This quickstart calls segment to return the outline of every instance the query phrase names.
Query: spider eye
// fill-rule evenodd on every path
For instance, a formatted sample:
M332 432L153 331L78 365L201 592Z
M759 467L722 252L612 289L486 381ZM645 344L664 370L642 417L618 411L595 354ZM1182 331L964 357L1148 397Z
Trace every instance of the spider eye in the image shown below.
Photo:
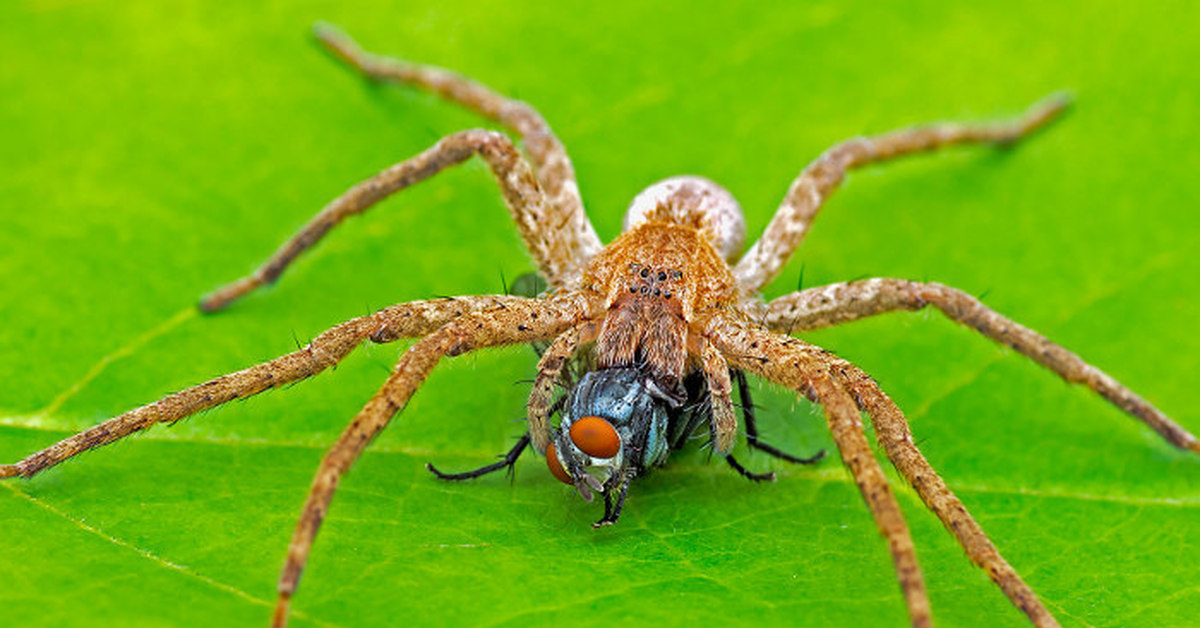
M595 458L611 458L619 452L621 443L620 437L610 423L604 419L596 416L586 416L573 423L569 432L572 442L582 451Z
M557 456L556 449L554 443L550 443L546 451L547 464L552 474L560 481L569 485L574 483L570 476L563 467Z

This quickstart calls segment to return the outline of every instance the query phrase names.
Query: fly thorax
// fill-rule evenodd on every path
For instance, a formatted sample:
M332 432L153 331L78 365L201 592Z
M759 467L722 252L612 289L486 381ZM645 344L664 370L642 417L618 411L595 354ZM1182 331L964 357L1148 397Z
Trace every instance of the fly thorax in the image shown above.
M593 491L603 493L654 466L664 464L669 453L667 436L669 416L668 408L680 401L638 368L609 368L587 372L570 393L563 409L561 422L547 451L547 461L553 474L563 482L575 485L585 499L590 499Z

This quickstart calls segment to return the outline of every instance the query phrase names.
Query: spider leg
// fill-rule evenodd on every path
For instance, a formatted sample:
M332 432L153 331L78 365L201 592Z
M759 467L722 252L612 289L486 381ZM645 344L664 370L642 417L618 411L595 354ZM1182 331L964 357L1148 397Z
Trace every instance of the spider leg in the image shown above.
M584 210L572 164L563 145L540 114L528 104L508 98L468 78L438 67L415 64L365 52L353 39L332 25L319 23L314 26L314 33L320 42L336 56L359 70L372 80L393 80L429 90L444 98L458 103L484 116L497 121L523 137L523 144L533 164L536 176L553 209L552 226L563 231L573 248L573 259L584 262L601 250L601 243Z
M771 329L784 332L811 330L897 310L916 310L932 305L951 319L973 329L995 341L1008 346L1054 372L1068 382L1083 384L1122 410L1148 425L1174 446L1182 450L1200 453L1200 440L1148 402L1107 374L1039 334L995 312L967 293L941 284L878 278L808 289L775 299L767 307L764 322Z
M336 364L365 339L377 342L388 342L401 338L426 335L464 314L531 302L527 299L505 296L480 296L418 301L395 305L370 315L350 320L321 333L304 348L238 372L221 376L204 383L167 396L160 400L108 420L33 454L14 464L0 465L0 478L22 476L27 478L78 454L110 443L159 423L173 423L204 410L315 375Z
M867 440L858 407L843 383L834 379L830 371L832 354L796 339L775 334L723 315L710 318L704 333L734 366L795 389L823 406L829 426L844 463L850 471L882 534L887 541L912 624L916 626L932 626L929 601L913 543L905 519Z
M1058 627L1058 623L1016 571L1001 555L987 535L918 449L903 413L870 377L852 365L844 363L834 368L853 394L859 407L868 413L874 425L877 437L889 459L916 491L928 508L934 512L957 540L973 563L985 571L993 582L997 584L1013 604L1028 616L1031 622L1037 627Z
M458 473L445 473L440 471L431 463L426 463L426 469L442 480L457 481L477 478L504 468L511 470L519 457L530 443L530 437L527 431L508 452L502 456L500 461L470 471Z
M390 167L351 188L327 205L253 273L224 286L202 299L199 308L208 312L219 310L257 288L275 281L295 259L348 217L361 213L388 196L431 177L448 167L462 163L474 155L479 155L492 171L520 234L538 267L553 285L562 285L576 273L573 243L562 237L562 231L548 225L558 225L529 166L507 136L493 131L474 129L451 134L418 155Z
M542 355L537 368L537 372L527 405L527 417L529 425L529 433L535 450L544 456L551 439L550 417L553 413L553 405L552 398L555 386L558 381L567 362L581 345L594 339L597 331L593 323L585 322L564 332L554 339Z
M746 425L747 441L748 445L772 456L794 464L808 465L817 463L824 458L826 452L822 449L812 456L805 458L792 455L768 444L759 441L753 402L750 395L749 384L744 372L740 369L730 369L737 383L743 411L743 419Z
M530 342L551 337L571 325L581 313L576 302L565 300L519 300L503 307L469 314L451 322L416 343L402 356L386 382L350 423L323 459L318 469L289 547L287 558L278 583L279 596L273 619L273 626L285 626L290 600L296 589L316 535L342 476L358 458L366 447L387 425L395 414L404 408L409 400L443 356L456 356L478 348Z
M733 407L731 396L731 383L728 364L717 348L711 342L702 339L700 358L707 385L712 412L710 426L714 451L720 455L728 457L734 446L737 434L737 419ZM730 463L738 470L740 466L734 461Z
M1010 144L1026 136L1058 116L1070 102L1067 94L1055 94L1032 106L1021 118L1008 122L969 124L944 123L899 130L876 136L855 138L833 146L805 168L791 185L782 203L760 238L732 269L744 293L755 292L776 277L796 249L819 210L841 182L848 170L919 152L925 152L956 144L985 143Z
M755 482L772 481L776 478L774 472L757 473L747 470L731 453L737 431L737 419L733 407L731 396L730 368L718 349L709 341L703 339L700 357L706 382L711 414L709 424L713 450L723 456L730 467L744 477Z

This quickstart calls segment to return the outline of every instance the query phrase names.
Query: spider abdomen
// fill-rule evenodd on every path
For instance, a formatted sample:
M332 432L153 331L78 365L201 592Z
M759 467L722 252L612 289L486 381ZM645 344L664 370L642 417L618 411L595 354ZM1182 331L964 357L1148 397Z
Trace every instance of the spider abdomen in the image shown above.
M745 221L739 204L730 192L711 180L702 177L689 175L672 177L653 184L642 191L632 201L624 219L624 228L626 232L641 224L648 222L663 222L694 227L706 235L712 245L727 263L731 264L737 261L743 251L746 235Z

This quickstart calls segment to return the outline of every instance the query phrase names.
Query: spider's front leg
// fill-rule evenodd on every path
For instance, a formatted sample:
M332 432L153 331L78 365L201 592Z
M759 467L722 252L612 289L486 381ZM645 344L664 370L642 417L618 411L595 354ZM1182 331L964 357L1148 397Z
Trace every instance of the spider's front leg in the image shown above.
M744 372L739 369L731 369L719 350L710 341L702 340L700 357L711 413L709 420L713 450L723 456L729 466L742 476L754 482L772 481L776 478L773 472L756 473L745 468L731 453L738 425L731 396L732 383L731 374L737 380L747 435L747 444L777 458L796 464L813 464L824 458L824 450L808 458L793 456L759 441L752 403L749 394L749 388Z
M551 338L576 322L585 313L576 299L542 300L513 298L517 301L495 308L471 313L451 322L414 344L400 359L388 380L350 423L321 462L292 539L278 585L279 596L273 619L273 626L286 625L290 600L296 589L313 542L342 476L358 458L367 446L387 425L393 416L405 407L412 396L443 356L455 356L483 347L525 343Z
M537 372L527 405L527 418L529 426L529 434L536 452L544 455L551 441L552 431L550 425L550 419L555 409L555 404L552 400L554 390L569 360L584 343L594 341L599 329L594 322L588 321L572 328L557 336L544 352L538 363Z
M418 301L391 306L371 315L350 320L320 334L304 348L241 371L221 376L204 383L167 396L158 401L130 411L63 440L14 464L0 465L0 478L22 476L27 478L78 454L107 444L162 422L172 423L207 409L313 376L336 364L363 341L386 342L429 334L463 315L527 302L531 300L507 296L479 296Z
M824 407L827 420L844 463L851 472L863 498L872 512L878 528L887 541L912 624L925 627L933 625L928 596L909 530L899 506L869 445L858 409L843 382L836 378L832 368L833 354L796 339L771 333L730 317L718 315L712 318L705 327L705 335L734 366L797 390Z
M870 415L878 438L888 458L916 491L928 508L935 513L959 543L972 562L985 571L1015 606L1025 613L1032 623L1040 628L1057 628L1058 623L1034 592L1000 553L981 527L920 451L915 443L907 421L899 408L870 377L851 364L839 360L835 368L838 377L852 392L859 407Z
M1107 374L1039 334L995 312L967 293L941 284L882 278L877 278L812 288L780 297L769 303L763 321L772 330L788 333L807 331L898 310L915 310L933 305L951 319L975 330L994 341L1008 346L1054 372L1068 382L1083 384L1119 408L1148 425L1174 446L1182 450L1200 453L1200 440L1148 402Z
M1071 382L1082 383L1133 416L1146 423L1175 446L1185 450L1199 451L1196 438L1153 406L1103 372L1053 342L991 310L969 294L943 285L892 279L871 279L812 288L781 297L769 303L762 321L773 330L788 333L817 329L891 311L919 309L933 305L948 317L1014 349ZM839 377L852 389L861 407L871 415L878 437L891 461L956 538L974 563L986 571L1017 607L1024 611L1034 624L1054 627L1057 623L1028 586L998 552L979 525L919 451L902 412L869 376L846 362L839 367Z

